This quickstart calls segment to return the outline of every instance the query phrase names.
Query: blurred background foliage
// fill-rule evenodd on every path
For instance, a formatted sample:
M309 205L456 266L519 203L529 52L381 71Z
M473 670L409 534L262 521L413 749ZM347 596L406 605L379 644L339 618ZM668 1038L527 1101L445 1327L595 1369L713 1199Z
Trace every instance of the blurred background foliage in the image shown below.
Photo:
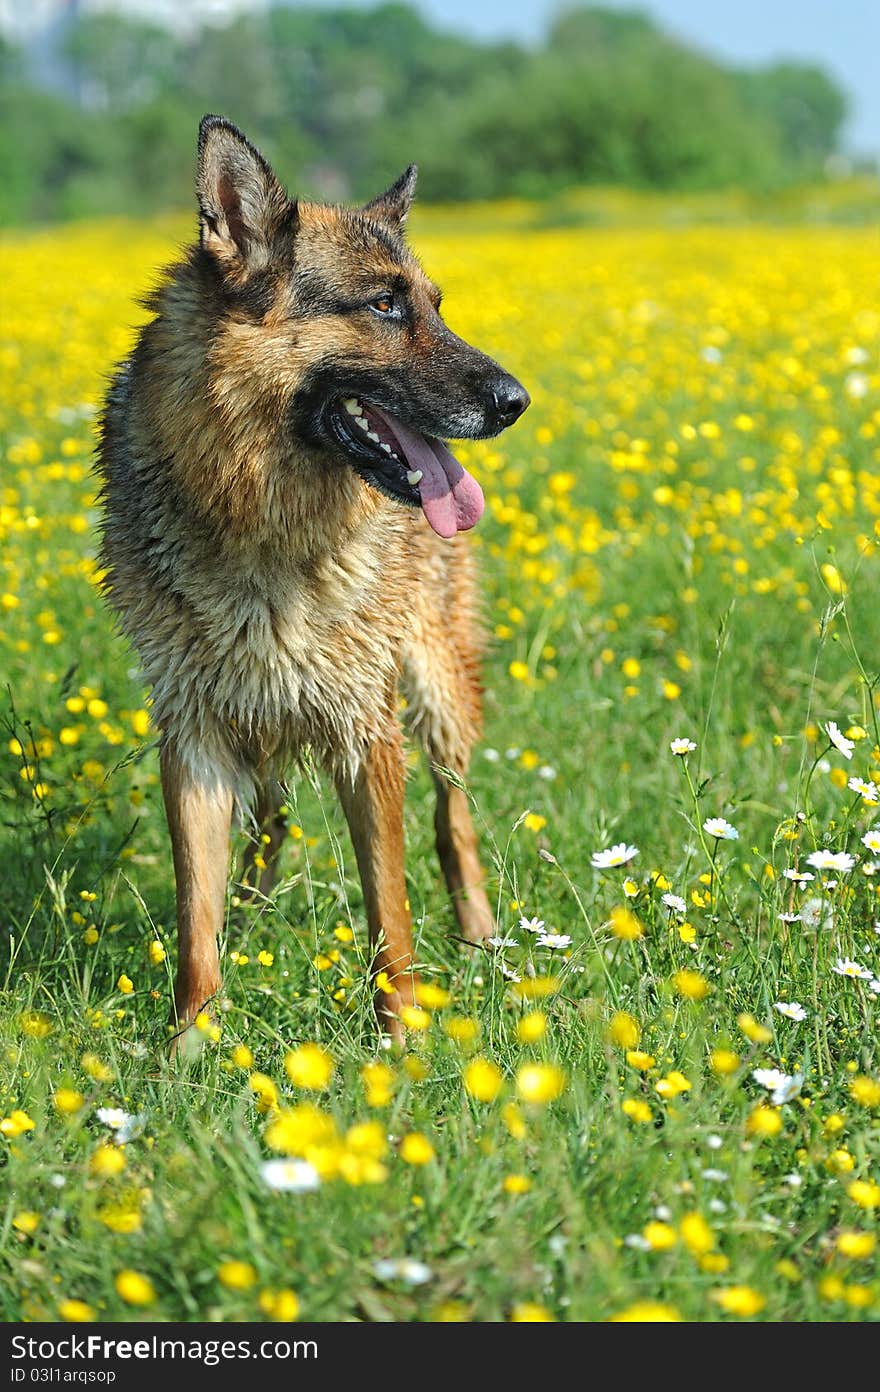
M186 35L112 14L86 14L61 25L54 38L52 81L38 78L26 52L5 41L0 48L0 221L8 224L181 207L190 204L196 124L204 111L220 111L241 125L298 191L327 198L361 198L373 193L413 158L420 162L422 198L455 202L504 196L546 198L574 185L624 185L641 189L716 190L734 186L767 192L820 176L835 153L846 113L846 96L820 67L791 63L744 71L728 67L666 35L647 14L581 7L559 15L538 47L509 42L486 43L437 30L404 4L383 4L372 10L280 8Z

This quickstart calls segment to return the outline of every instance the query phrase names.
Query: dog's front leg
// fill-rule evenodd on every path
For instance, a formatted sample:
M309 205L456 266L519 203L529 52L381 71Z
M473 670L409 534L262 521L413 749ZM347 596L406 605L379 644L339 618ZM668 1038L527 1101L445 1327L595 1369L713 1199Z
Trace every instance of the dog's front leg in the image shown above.
M405 882L403 817L405 768L399 731L395 727L385 739L370 746L353 781L345 775L337 776L337 787L349 826L363 889L371 944L374 951L374 972L385 973L376 990L376 1006L380 1026L397 1041L403 1041L404 1029L399 1017L400 1008L413 1002L413 989L411 917Z
M233 795L223 781L197 777L179 756L172 742L163 742L160 760L163 792L172 845L176 884L178 939L178 968L175 987L175 1015L178 1028L188 1026L219 989L221 982L217 939L223 925L227 882Z

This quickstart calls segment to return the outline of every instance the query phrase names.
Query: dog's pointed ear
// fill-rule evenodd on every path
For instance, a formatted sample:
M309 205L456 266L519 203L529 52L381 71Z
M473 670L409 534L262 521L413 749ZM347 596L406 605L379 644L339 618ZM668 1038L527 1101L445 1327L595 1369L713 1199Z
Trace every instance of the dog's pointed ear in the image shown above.
M388 224L396 231L404 226L414 198L418 172L417 165L413 162L385 192L364 205L363 211L378 221Z
M225 269L242 276L268 264L275 238L282 227L290 222L293 208L270 166L260 153L232 123L219 116L205 115L199 127L197 192L199 207L201 245L219 260Z

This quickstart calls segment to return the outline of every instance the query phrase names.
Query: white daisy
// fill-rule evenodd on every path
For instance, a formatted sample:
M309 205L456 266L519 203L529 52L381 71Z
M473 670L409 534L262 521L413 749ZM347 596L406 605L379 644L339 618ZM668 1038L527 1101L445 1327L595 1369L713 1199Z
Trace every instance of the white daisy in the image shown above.
M719 840L735 840L739 838L739 832L725 818L708 818L703 824L703 830L709 835Z
M805 884L815 879L815 876L810 872L801 871L786 868L783 872L783 877L794 883L799 884Z
M880 853L880 829L872 828L861 837L862 843L871 853Z
M510 934L502 937L494 936L487 939L487 945L496 949L501 950L518 947L520 943Z
M785 912L777 915L779 921L788 924L801 921L801 915L797 913L791 913Z
M313 1165L304 1160L294 1159L273 1159L263 1163L260 1171L262 1179L269 1189L278 1192L304 1192L318 1189L321 1183L320 1175Z
M613 845L610 849L598 851L592 854L592 866L599 869L614 868L627 864L639 854L638 848L624 842Z
M872 980L872 972L852 959L839 957L832 968L833 973L852 979L865 980Z
M800 1022L807 1018L807 1011L800 1003L794 1002L776 1002L774 1007L781 1015L796 1022Z
M873 977L868 981L868 988L871 993L880 996L880 979Z
M527 931L533 933L538 934L544 931L545 925L544 921L536 917L526 919L524 916L519 919L519 928L523 931Z
M669 747L673 755L680 757L684 756L696 749L696 743L688 738L679 737L672 740Z
M865 801L876 803L880 798L880 790L873 781L866 781L858 777L854 776L848 780L848 788L852 791L859 793Z
M497 763L500 759L500 753L495 749L490 747L483 750L483 757L488 761L492 763Z
M701 1171L701 1177L705 1180L712 1182L716 1182L720 1183L725 1182L729 1179L728 1173L720 1169L708 1168Z
M646 1252L651 1251L651 1243L641 1234L637 1233L633 1233L625 1236L623 1240L623 1245L631 1249Z
M121 1145L143 1134L147 1117L143 1114L132 1115L119 1108L97 1108L95 1116L114 1133L114 1137Z
M851 759L855 745L854 741L847 739L834 721L829 721L825 727L825 731L832 744L847 760Z
M807 858L807 863L817 869L834 871L838 873L847 873L852 870L855 864L855 857L846 852L834 852L826 848L811 853Z
M498 969L505 978L516 984L520 984L522 980L521 976L503 962L498 962Z
M552 949L562 949L571 945L572 941L571 936L564 934L545 933L536 939L536 946L541 947L546 947Z
M662 903L672 911L682 916L686 914L687 910L686 901L680 896L670 893L665 893L662 897Z
M794 1075L788 1075L777 1069L755 1069L752 1073L753 1079L761 1086L771 1092L771 1102L775 1105L780 1105L791 1100L800 1094L805 1075L798 1073Z

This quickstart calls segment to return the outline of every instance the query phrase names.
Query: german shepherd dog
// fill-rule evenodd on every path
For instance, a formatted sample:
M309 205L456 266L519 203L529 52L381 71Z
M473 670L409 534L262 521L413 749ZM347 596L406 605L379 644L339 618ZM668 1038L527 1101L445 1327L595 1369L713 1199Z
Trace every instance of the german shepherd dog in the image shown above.
M530 398L518 381L447 328L439 314L440 294L402 240L417 173L411 165L387 191L357 211L288 198L265 159L232 123L211 114L201 121L198 148L199 239L146 302L155 313L110 385L102 416L97 464L102 484L102 556L107 596L143 664L160 738L161 778L175 868L179 954L174 1000L177 1032L182 1033L221 987L217 936L223 925L233 809L247 812L257 833L248 859L265 894L283 834L280 777L306 746L334 779L354 843L377 972L385 972L376 1001L382 1029L401 1040L400 1008L414 999L411 923L404 868L404 751L397 713L399 680L407 693L409 722L435 770L437 849L463 938L479 942L494 931L467 798L460 786L481 720L480 639L472 557L457 534L475 526L485 506L480 488L442 441L494 436L521 416Z

